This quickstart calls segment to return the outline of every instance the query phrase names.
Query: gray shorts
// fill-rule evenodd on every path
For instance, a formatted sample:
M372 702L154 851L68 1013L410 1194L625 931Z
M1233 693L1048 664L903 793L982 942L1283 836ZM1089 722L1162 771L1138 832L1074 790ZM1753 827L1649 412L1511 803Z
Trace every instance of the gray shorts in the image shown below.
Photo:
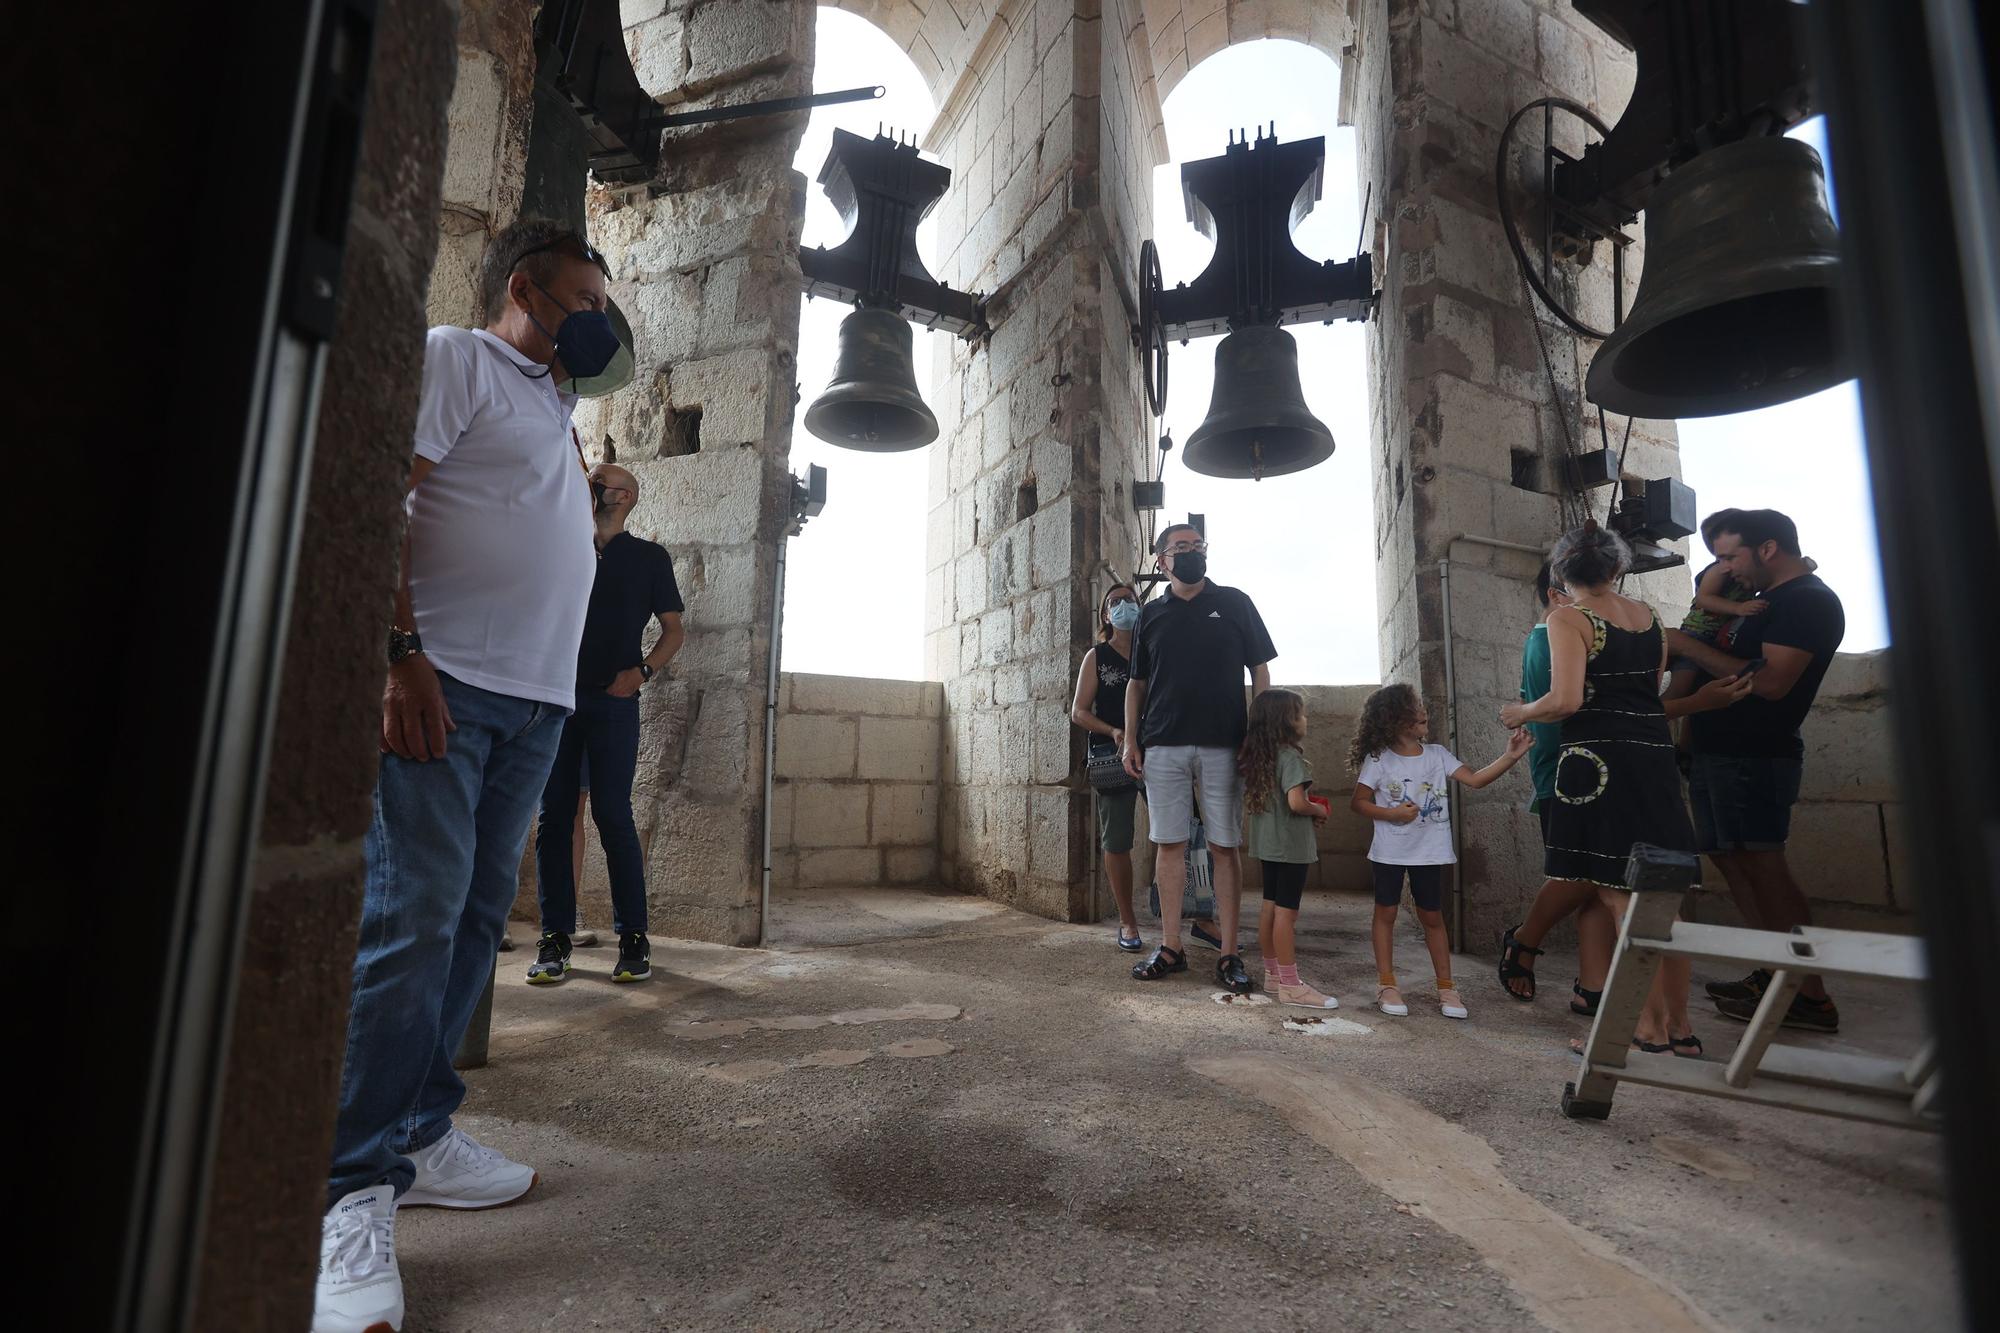
M1144 777L1149 815L1149 836L1154 844L1167 845L1188 842L1194 812L1195 792L1199 790L1200 813L1208 842L1218 848L1235 848L1241 844L1243 786L1234 749L1227 747L1155 746L1142 751Z

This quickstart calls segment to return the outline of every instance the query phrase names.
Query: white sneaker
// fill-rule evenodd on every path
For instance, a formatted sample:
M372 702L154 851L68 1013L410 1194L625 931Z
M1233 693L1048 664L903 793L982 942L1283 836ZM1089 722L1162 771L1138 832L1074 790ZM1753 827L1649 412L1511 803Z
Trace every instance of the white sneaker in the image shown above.
M399 1206L429 1206L464 1209L481 1209L509 1203L526 1194L539 1178L533 1169L512 1161L454 1126L445 1137L419 1152L410 1154L416 1167L413 1182L399 1200Z
M403 1288L394 1252L395 1199L390 1185L379 1185L352 1192L337 1202L324 1216L312 1333L393 1333L401 1328L404 1316Z

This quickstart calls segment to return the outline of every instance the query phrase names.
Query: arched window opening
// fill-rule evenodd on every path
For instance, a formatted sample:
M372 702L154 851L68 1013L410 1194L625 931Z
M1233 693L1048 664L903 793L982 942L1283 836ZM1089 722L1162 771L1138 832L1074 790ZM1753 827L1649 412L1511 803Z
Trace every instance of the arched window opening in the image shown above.
M787 567L781 666L786 671L894 679L922 679L925 521L930 447L898 453L868 453L828 445L803 428L804 411L832 378L840 322L852 308L834 301L802 299L796 374L800 397L794 416L789 466L798 475L815 462L828 469L828 503L792 546ZM930 90L905 52L883 30L855 15L823 5L817 15L814 87L817 92L878 83L887 89L884 98L815 110L793 162L807 182L802 246L835 246L845 235L840 217L816 182L837 127L870 138L878 132L920 136L935 115ZM941 336L915 327L914 363L919 390L931 394L931 361ZM936 223L929 220L918 229L919 253L937 272Z
M1176 442L1163 464L1166 500L1161 523L1195 512L1205 516L1213 577L1254 597L1281 652L1275 675L1293 684L1367 683L1379 679L1370 465L1370 419L1364 325L1344 323L1294 325L1306 406L1333 431L1334 457L1306 471L1257 482L1206 477L1182 466L1180 448L1208 414L1217 338L1172 345L1170 388L1161 428ZM1355 253L1362 226L1354 131L1336 126L1339 68L1323 51L1287 40L1258 40L1225 48L1204 60L1174 87L1163 108L1173 162L1154 170L1154 226L1165 286L1193 279L1207 263L1214 245L1185 220L1179 163L1222 154L1231 134L1274 124L1282 142L1322 136L1328 141L1322 198L1293 233L1299 250L1313 258L1347 259Z

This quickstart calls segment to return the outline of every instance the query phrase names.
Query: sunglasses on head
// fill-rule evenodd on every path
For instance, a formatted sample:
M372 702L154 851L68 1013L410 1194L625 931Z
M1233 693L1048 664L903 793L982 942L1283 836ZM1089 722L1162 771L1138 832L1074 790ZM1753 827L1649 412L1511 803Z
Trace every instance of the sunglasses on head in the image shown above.
M524 260L534 255L546 252L558 251L582 258L596 265L608 281L612 279L607 259L581 235L574 233L566 233L543 244L529 248L518 255L510 269L517 269Z

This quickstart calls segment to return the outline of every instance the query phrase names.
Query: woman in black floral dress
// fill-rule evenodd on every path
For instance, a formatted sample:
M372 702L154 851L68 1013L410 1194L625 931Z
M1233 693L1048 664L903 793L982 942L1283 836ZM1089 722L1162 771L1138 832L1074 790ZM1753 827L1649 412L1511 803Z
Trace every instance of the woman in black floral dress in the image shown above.
M1561 740L1545 857L1548 891L1595 897L1584 910L1608 913L1613 934L1625 910L1624 870L1634 842L1693 852L1695 839L1684 803L1668 716L1727 705L1747 689L1747 682L1728 681L1663 705L1658 684L1665 661L1664 635L1653 609L1612 589L1631 561L1629 547L1615 534L1590 521L1560 538L1551 555L1552 575L1568 587L1574 603L1548 616L1552 688L1542 699L1503 707L1503 724L1561 721ZM1688 1018L1689 959L1672 956L1663 962L1634 1039L1643 1049L1697 1056L1702 1049ZM1502 978L1521 955L1539 953L1510 931L1504 946Z

